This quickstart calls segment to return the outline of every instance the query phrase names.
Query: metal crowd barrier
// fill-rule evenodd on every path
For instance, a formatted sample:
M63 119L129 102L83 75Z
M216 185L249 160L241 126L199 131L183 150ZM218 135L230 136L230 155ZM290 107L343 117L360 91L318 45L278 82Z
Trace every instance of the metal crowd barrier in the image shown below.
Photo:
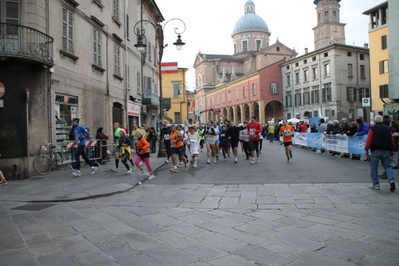
M103 156L102 142L98 139L93 139L95 140L87 140L86 143L85 148L85 152L90 161L95 165L101 166L100 165L102 164ZM77 150L77 141L69 140L63 142L63 150L62 154L63 158L63 162L73 168L76 161L75 154ZM82 157L79 159L82 161Z

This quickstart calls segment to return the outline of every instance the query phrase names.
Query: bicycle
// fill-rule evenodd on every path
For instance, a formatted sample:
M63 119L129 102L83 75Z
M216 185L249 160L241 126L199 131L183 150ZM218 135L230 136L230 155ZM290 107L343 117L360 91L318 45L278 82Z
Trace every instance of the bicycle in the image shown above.
M56 146L51 144L51 143L46 144L49 148L48 150L44 145L40 145L40 150L41 154L40 154L34 159L33 163L33 167L36 172L40 175L47 175L53 168L58 171L58 166L62 166L62 156L60 152L56 152L55 150Z

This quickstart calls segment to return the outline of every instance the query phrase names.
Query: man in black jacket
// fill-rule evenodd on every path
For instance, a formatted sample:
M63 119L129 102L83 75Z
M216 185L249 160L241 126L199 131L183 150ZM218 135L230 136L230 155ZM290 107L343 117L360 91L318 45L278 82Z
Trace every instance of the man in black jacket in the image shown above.
M389 181L390 187L390 191L395 191L395 181L393 176L393 172L390 160L390 156L393 152L395 145L394 140L389 127L383 124L383 118L380 114L375 117L375 125L370 128L365 146L366 154L370 149L371 151L370 163L371 171L370 173L373 184L368 187L372 189L380 190L380 184L378 174L378 164L381 159L381 163L385 170Z
M233 122L228 121L228 126L229 126L227 130L226 135L230 142L230 145L233 151L234 157L234 163L237 163L238 157L238 151L237 151L239 140L239 133L240 131L245 129L247 127L239 126L235 126Z

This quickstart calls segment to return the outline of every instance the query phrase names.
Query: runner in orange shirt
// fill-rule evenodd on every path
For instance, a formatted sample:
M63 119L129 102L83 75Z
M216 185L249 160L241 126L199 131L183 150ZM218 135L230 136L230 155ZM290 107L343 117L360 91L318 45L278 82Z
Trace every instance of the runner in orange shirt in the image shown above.
M291 162L290 161L290 157L292 160L293 155L292 154L292 139L294 132L294 130L292 126L288 124L287 120L285 120L283 121L283 125L280 129L280 136L283 136L283 142L285 150L285 153L287 157L287 163Z
M171 132L170 137L171 147L171 151L173 167L169 170L172 172L177 172L177 155L183 161L185 165L184 169L186 172L189 168L186 157L183 155L185 154L183 142L183 137L181 133L177 130L175 125L171 125L170 128Z

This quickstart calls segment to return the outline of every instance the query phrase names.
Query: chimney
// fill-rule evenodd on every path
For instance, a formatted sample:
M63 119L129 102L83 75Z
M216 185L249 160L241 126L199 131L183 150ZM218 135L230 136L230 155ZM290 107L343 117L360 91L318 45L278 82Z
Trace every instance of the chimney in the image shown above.
M367 49L368 49L368 45L369 47L368 43L364 43L364 48Z
M308 54L308 48L304 48L304 53L307 54Z

